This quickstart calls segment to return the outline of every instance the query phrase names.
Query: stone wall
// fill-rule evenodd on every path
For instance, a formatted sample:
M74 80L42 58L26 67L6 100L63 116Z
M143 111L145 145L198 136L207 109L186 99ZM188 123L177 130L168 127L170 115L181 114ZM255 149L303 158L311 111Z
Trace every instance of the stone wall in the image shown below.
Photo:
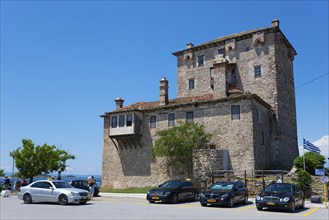
M159 158L153 158L151 155L151 150L156 139L156 132L168 128L168 113L175 113L176 117L176 122L185 120L187 111L194 111L194 121L204 125L206 132L213 134L210 144L217 150L227 151L225 166L222 160L209 162L212 163L221 163L223 168L237 170L251 170L255 169L253 125L253 100L252 99L231 99L230 101L213 103L205 103L197 105L189 105L172 108L165 108L156 111L144 112L143 125L143 136L116 137L111 139L108 134L109 120L105 117L104 124L103 168L103 175L102 183L104 187L120 188L150 186L155 186L171 178L187 178L186 173L182 173L176 172L174 177L172 172L168 171L165 167L164 161ZM240 105L240 120L231 120L231 105ZM201 167L207 167L205 157L200 155L200 163L194 163L195 167L192 169L198 169ZM156 115L157 121L156 128L149 128L149 120L152 115Z

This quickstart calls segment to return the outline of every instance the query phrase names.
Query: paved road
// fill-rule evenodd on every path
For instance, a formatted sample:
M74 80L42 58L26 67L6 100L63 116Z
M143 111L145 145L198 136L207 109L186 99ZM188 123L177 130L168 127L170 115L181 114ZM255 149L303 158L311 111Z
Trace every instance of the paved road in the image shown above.
M237 206L233 208L217 207L201 207L199 202L195 202L175 204L149 204L145 199L137 198L121 198L110 196L97 197L92 201L84 205L70 205L62 206L57 204L41 203L26 205L14 195L8 198L0 198L0 220L13 219L101 219L190 219L265 219L297 219L306 220L328 219L329 214L328 209L321 207L308 207L301 210L297 210L293 213L274 211L264 211L260 212L256 210L255 205L251 200L248 205Z

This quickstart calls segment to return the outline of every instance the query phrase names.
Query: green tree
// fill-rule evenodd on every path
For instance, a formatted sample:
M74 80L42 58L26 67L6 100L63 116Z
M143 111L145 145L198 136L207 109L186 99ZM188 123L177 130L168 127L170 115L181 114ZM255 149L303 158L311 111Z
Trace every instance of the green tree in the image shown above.
M75 157L69 154L65 151L57 149L55 145L49 145L45 144L41 146L35 146L31 140L23 139L22 141L23 147L10 152L10 155L14 155L15 163L16 161L16 166L21 176L25 178L29 178L31 183L33 181L33 177L43 173L47 174L56 171L60 170L64 171L66 168L66 159L75 159ZM70 155L65 157L62 155Z
M315 173L315 169L323 169L324 167L325 161L325 157L322 155L312 152L308 152L304 154L305 163L305 169L309 174L314 175ZM300 157L295 158L293 162L296 168L300 170L304 168L303 156L298 156Z
M0 177L6 176L5 175L4 170L2 169L0 169Z
M54 170L58 172L58 177L61 178L61 173L65 171L67 166L66 163L67 160L70 159L76 159L76 157L74 155L70 154L63 150L57 150L55 151L56 157L59 160L55 161L54 167L53 165Z
M309 196L307 192L309 192L311 188L312 180L311 176L308 172L303 170L299 170L297 173L298 177L297 178L297 185L302 189L305 194L306 197L310 197Z
M187 177L190 178L191 177L192 163L192 155L193 149L198 149L206 146L209 141L211 137L211 134L206 133L203 126L196 123L188 123L178 122L179 125L168 129L162 130L157 132L157 140L155 141L155 145L152 151L152 156L165 157L166 159L166 163L168 168L181 168L187 173Z

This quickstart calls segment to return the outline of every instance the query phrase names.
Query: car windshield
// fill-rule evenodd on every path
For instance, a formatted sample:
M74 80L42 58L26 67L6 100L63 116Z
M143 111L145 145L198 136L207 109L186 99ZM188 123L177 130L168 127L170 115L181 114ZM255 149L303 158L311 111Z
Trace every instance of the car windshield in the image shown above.
M159 187L161 188L176 188L180 186L180 182L178 181L169 181L171 182L166 182Z
M291 185L283 184L272 184L268 186L265 190L265 192L275 192L273 191L282 192L292 192L292 187Z
M231 190L233 187L233 183L216 183L210 187L210 189L215 190Z
M65 182L53 182L53 184L54 184L56 188L72 188L72 187L69 183Z

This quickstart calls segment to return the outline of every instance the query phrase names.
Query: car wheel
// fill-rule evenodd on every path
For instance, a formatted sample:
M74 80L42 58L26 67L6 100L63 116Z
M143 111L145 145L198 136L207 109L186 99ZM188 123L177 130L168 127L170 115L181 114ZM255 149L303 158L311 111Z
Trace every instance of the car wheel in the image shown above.
M150 200L149 203L155 203L155 201Z
M199 200L199 196L198 193L194 193L193 201L194 199L194 201L198 201Z
M207 203L200 203L202 207L203 205L203 207L207 206Z
M30 194L26 194L23 196L23 200L25 204L32 204L32 198Z
M289 211L293 213L294 211L295 213L295 203L296 202L292 201L291 206Z
M227 206L232 207L234 206L234 198L232 197L230 197L229 201L229 205Z
M172 204L176 204L178 201L177 195L175 194L174 193L170 201Z
M59 204L64 205L68 204L68 197L66 195L62 194L63 195L60 195L58 200Z
M260 207L256 207L258 211L262 211L263 209L263 207L258 206Z

